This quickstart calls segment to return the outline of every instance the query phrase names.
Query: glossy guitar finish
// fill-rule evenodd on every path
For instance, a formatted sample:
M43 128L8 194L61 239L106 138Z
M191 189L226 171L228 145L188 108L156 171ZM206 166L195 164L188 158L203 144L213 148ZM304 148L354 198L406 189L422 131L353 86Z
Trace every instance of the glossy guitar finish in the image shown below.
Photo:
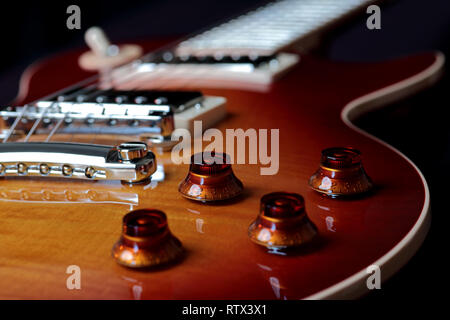
M171 165L169 153L156 153L158 163L164 165L165 179L146 185L129 186L116 183L4 178L0 181L0 298L127 299L280 299L357 297L366 292L366 268L372 264L379 264L383 281L404 265L422 243L430 222L428 189L422 175L412 163L394 149L354 127L350 122L357 114L394 100L432 83L443 65L442 55L430 53L381 63L366 64L329 62L302 55L300 64L279 81L266 93L222 89L201 91L208 94L226 97L229 116L215 127L223 130L230 128L280 128L280 170L275 176L260 176L259 165L234 165L233 170L245 187L243 196L230 202L218 204L203 204L185 199L178 192L178 185L186 176L188 165ZM111 258L111 248L120 236L122 217L133 208L154 208L166 212L170 229L186 248L186 256L179 264L152 272L141 272L121 267ZM270 254L250 241L247 234L248 227L258 214L260 198L265 194L276 191L296 192L304 196L307 214L319 230L319 241L294 256ZM308 188L308 179L318 167L321 150L333 146L353 146L361 151L365 169L375 184L375 191L366 197L350 200L334 200L320 195ZM71 53L42 63L29 70L22 85L29 85L29 91L22 87L20 99L24 102L40 97L86 76L75 66L79 53ZM81 269L81 290L67 290L68 265L78 265ZM43 188L41 200L35 192ZM152 42L146 49L160 44Z

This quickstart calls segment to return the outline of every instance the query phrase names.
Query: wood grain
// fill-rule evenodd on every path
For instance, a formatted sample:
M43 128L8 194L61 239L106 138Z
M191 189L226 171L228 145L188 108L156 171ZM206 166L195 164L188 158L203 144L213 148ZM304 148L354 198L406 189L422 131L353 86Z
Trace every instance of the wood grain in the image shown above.
M234 165L234 172L245 185L245 193L239 200L228 203L207 205L183 199L177 191L177 185L187 174L187 165L172 165L169 154L157 154L158 163L164 164L165 180L151 185L131 187L116 183L4 178L0 182L0 296L7 299L291 299L304 298L330 287L364 269L393 248L413 227L424 210L426 189L417 170L398 153L384 145L347 127L340 118L341 109L355 98L410 77L426 69L436 61L436 54L425 54L386 62L367 64L329 62L304 55L300 64L265 93L220 89L203 91L208 94L227 97L229 117L216 126L223 131L227 128L280 128L280 167L277 175L261 177L258 165ZM111 257L110 250L120 234L122 217L133 208L156 208L167 213L170 229L182 242L187 251L185 259L173 267L153 272L141 272L120 267ZM274 191L297 192L304 196L308 215L319 229L320 239L312 249L294 256L270 255L247 239L247 227L257 215L261 196ZM328 146L354 146L362 151L364 166L376 185L376 192L370 196L356 200L332 200L316 194L308 188L307 181L318 165L321 150ZM79 52L59 56L36 66L23 83L30 87L21 97L22 102L32 100L88 75L74 66ZM66 267L77 264L81 269L82 290L67 290L66 285ZM147 48L161 44L152 42ZM40 189L43 196L38 202Z

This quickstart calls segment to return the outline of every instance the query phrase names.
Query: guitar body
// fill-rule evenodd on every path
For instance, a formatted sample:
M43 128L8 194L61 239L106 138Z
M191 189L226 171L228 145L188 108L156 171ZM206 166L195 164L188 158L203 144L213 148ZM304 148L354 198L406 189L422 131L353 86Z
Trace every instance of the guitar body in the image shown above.
M95 182L14 178L1 178L0 187L0 297L10 299L262 299L352 298L366 293L367 266L375 264L380 267L383 281L401 268L416 251L425 237L430 221L428 188L422 175L414 164L392 147L354 127L351 122L357 115L412 93L433 83L442 67L443 58L440 54L430 53L379 63L337 63L302 55L300 63L272 85L266 93L239 90L198 88L207 94L226 97L228 117L215 126L223 132L228 128L280 129L280 164L278 174L270 176L260 175L260 165L233 165L233 171L246 187L243 196L233 201L219 204L203 204L182 198L176 189L187 173L188 165L171 164L170 152L156 152L158 163L164 165L165 179L146 185L127 186L117 182ZM166 212L171 231L183 244L186 250L185 258L176 265L152 271L138 271L121 267L111 256L111 248L120 236L122 216L135 208L154 208ZM294 255L270 254L250 241L247 235L248 226L258 215L260 196L275 191L297 192L305 198L307 214L318 228L320 236L313 246ZM321 150L333 146L353 146L362 152L365 169L375 184L374 193L352 200L329 199L308 188L308 178L318 168ZM87 76L77 65L78 51L41 62L27 71L22 82L18 102L23 103L41 97ZM67 268L70 264L81 267L81 290L67 290ZM146 50L161 46L159 42L142 44Z

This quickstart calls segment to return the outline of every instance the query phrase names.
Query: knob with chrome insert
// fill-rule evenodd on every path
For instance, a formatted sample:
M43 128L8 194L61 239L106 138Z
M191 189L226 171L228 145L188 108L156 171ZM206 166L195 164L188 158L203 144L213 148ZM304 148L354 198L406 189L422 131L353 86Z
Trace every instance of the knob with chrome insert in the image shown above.
M259 245L272 249L283 249L303 245L311 241L317 235L317 228L308 217L305 210L304 199L299 194L283 192L275 192L264 195L261 199L259 214L254 222L250 226L248 230L248 235L253 242Z
M183 249L181 242L177 238L173 236L168 227L167 218L165 214L161 211L153 209L141 209L130 212L123 217L122 235L117 243L113 246L112 255L117 262L122 265L133 268L142 268L153 267L173 262L182 257Z
M242 193L243 189L243 184L234 174L231 167L229 156L223 153L217 153L213 152L209 153L195 153L191 158L191 162L188 175L179 185L179 192L185 197L189 199L204 202L227 200L236 197Z
M371 180L366 173L363 167L361 159L361 151L350 147L335 147L323 150L319 168L310 178L309 184L312 189L320 193L333 197L358 195L369 191L373 185Z

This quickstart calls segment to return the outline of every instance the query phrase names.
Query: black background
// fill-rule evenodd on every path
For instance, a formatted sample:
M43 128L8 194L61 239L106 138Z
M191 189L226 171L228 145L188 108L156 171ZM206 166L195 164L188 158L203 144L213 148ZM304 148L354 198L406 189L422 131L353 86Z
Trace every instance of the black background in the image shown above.
M198 0L183 0L73 1L13 1L0 4L0 53L0 104L6 104L13 99L17 92L17 84L26 66L38 59L83 45L83 31L94 24L104 28L113 41L130 41L137 39L149 39L190 33L264 2L255 0L228 0L224 1ZM447 196L450 158L450 129L448 116L450 84L449 77L445 74L443 79L433 88L381 111L374 112L359 120L359 124L395 146L413 160L425 174L431 189L433 218L431 230L422 248L403 270L383 285L382 290L375 291L364 299L372 300L391 300L406 299L435 300L443 297L437 289L446 287L448 281L446 276L447 240L446 222L449 213ZM377 61L430 50L440 50L450 57L450 0L398 0L388 1L382 6L382 30L369 31L365 25L366 14L335 30L319 53L333 60L360 61ZM82 30L67 30L66 25L66 7L71 4L78 4L81 8Z

